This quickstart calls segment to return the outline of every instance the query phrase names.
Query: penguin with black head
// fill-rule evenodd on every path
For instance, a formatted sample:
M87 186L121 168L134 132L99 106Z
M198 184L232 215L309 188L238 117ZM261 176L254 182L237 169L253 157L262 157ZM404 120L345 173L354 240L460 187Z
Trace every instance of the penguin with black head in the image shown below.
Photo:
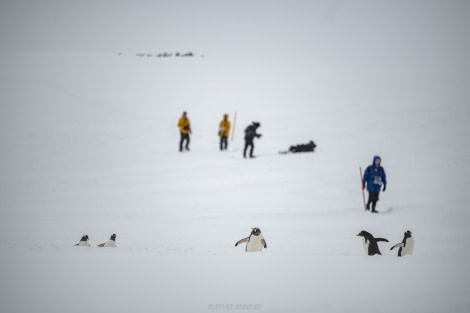
M112 234L109 240L106 242L98 245L98 247L116 247L116 242L115 244L116 238L116 234Z
M83 235L79 242L80 243L75 244L75 246L85 246L90 247L90 245L88 241L89 239L88 235Z
M383 241L388 242L390 242L386 239L382 238L376 238L371 234L368 232L363 230L355 236L359 236L362 237L363 241L364 249L366 254L371 256L377 254L381 255L377 242Z
M235 243L235 247L236 247L240 244L246 242L246 252L257 252L262 251L263 248L267 248L267 245L265 240L259 228L255 227L256 228L253 228L251 233L249 237L244 238Z
M398 256L400 257L406 255L410 255L413 253L414 247L414 240L412 236L412 231L408 230L404 233L404 237L401 243L395 244L397 245L392 246L390 250L392 250L399 247L398 252Z

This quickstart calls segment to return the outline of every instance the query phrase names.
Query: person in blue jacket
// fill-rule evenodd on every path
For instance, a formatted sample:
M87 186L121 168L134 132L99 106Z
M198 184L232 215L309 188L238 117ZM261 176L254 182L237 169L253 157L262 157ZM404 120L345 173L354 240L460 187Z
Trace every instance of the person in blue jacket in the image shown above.
M379 194L381 190L385 192L387 183L386 174L384 169L381 165L381 158L378 156L374 156L372 165L369 165L366 169L363 176L362 184L362 188L365 189L367 185L367 190L369 194L367 205L367 210L370 210L372 205L371 213L379 213L376 210L376 205L379 200Z

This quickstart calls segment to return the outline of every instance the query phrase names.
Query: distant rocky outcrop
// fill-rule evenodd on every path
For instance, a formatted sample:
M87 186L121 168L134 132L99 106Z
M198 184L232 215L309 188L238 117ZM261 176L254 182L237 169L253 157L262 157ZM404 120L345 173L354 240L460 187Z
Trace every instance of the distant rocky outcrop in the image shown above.
M178 57L195 57L195 54L192 52L183 52L185 53L177 52L170 52L150 53L146 53L140 52L142 53L136 53L136 56L139 57L146 57L150 58L155 57L159 58Z

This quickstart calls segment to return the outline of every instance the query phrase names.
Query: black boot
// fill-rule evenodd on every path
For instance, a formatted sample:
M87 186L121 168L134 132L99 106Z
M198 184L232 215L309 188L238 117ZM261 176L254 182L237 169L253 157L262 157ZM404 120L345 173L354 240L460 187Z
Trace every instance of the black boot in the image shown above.
M372 211L370 212L374 213L378 213L378 211L376 211L376 204L378 203L374 202L372 204Z

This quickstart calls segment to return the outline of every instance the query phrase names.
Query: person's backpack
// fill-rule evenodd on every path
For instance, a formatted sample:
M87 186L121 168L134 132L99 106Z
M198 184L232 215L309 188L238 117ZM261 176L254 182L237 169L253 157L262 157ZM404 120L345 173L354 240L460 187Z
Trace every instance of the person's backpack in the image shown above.
M253 125L250 125L245 128L245 139L250 139L254 138L255 131L252 126Z

